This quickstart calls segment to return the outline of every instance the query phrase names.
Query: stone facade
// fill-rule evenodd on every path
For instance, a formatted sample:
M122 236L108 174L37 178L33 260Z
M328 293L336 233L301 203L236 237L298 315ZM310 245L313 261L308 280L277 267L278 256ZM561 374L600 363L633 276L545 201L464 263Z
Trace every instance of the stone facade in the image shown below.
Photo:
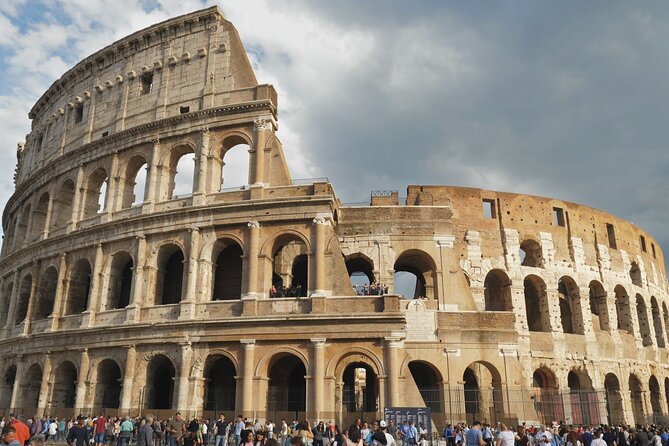
M370 418L388 406L430 406L437 424L474 418L532 422L565 419L572 422L665 420L669 390L667 284L662 253L654 239L640 228L602 211L554 199L447 186L409 186L405 203L395 193L373 193L368 206L346 206L338 200L328 180L292 181L277 135L277 94L271 85L258 85L236 30L215 7L164 22L126 37L79 63L51 86L31 110L32 130L18 150L16 188L3 213L4 238L0 268L1 379L0 409L30 413L125 412L241 413L252 418L310 418L346 420L366 412ZM243 144L248 150L248 187L222 189L228 151ZM353 296L351 276L356 272L389 286L389 295ZM396 272L415 274L419 299L409 300L393 293ZM194 156L191 194L175 196L180 159ZM270 297L272 285L301 285L298 297ZM146 167L145 189L136 188L138 172Z

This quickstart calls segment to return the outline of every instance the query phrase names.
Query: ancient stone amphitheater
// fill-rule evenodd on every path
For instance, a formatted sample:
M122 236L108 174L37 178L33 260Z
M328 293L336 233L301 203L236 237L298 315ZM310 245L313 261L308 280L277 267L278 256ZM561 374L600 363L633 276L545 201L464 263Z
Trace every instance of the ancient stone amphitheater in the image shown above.
M0 264L1 293L0 407L27 415L46 413L66 415L82 412L130 413L243 414L251 418L334 419L345 423L358 416L373 417L386 407L429 406L438 429L447 421L471 420L543 422L562 419L575 423L665 421L669 392L667 283L661 249L650 235L628 222L596 209L554 199L449 186L408 186L405 199L394 192L372 192L370 203L347 205L338 200L328 179L292 180L277 134L278 96L273 86L258 84L237 31L218 8L210 8L162 22L117 41L72 67L44 93L31 110L32 130L18 149L15 192L5 207L2 222L5 236ZM384 295L358 296L352 288L360 279L389 286ZM396 295L394 283L398 273L415 277L415 292ZM271 297L271 286L298 288L297 297ZM248 186L232 187L226 179L248 169ZM231 153L244 161L235 167Z

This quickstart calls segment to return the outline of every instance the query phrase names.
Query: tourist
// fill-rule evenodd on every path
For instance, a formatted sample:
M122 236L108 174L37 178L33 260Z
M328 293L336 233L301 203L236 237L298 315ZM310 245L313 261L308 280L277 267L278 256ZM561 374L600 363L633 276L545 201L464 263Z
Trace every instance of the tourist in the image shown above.
M9 417L10 421L10 425L15 429L15 439L22 445L26 445L30 437L29 427L19 419L12 413Z
M323 446L323 442L325 434L325 427L323 422L321 420L315 427L312 431L313 435L313 445L316 446Z
M120 425L119 440L119 446L129 446L130 442L134 428L134 424L130 421L130 417L126 416L123 421Z
M514 446L519 437L512 432L504 423L500 423L499 430L497 437L496 446Z
M2 434L2 444L9 446L23 446L25 445L16 438L16 431L15 427L11 425L3 429Z
M182 434L183 428L183 422L181 418L181 413L177 412L174 418L170 420L167 426L167 439L168 443L167 446L177 446L177 438Z
M228 441L227 441L229 433L229 423L225 419L225 414L221 413L213 428L213 433L215 440L214 446L227 446Z
M261 430L256 433L255 443L254 446L265 446L265 438L264 431Z
M465 446L486 446L482 436L481 427L481 421L474 421L470 429L468 429L464 436Z
M50 438L54 443L57 439L58 431L58 424L55 419L48 424L47 433L45 439L45 443L46 441L47 443Z
M87 427L84 425L85 419L81 414L77 418L77 422L69 431L66 441L69 446L87 446L88 444L89 435Z
M246 435L243 442L240 446L255 446L254 443L255 437L252 431L253 430L245 430Z
M349 427L346 440L346 445L340 445L343 446L363 446L363 441L361 437L361 432L359 428L355 424Z
M386 432L387 427L387 423L385 420L381 420L377 423L375 423L375 427L378 426L378 429L373 433L372 438L372 446L396 446L395 440L390 434Z
M137 446L153 446L153 415L148 415L140 424L137 434L136 441Z
M307 446L312 445L314 436L310 428L309 423L305 420L295 429L293 433L293 437L300 437L304 445Z
M241 415L238 415L236 424L235 425L234 433L235 437L235 445L233 446L240 446L241 444L241 436L242 432L245 428L245 424Z

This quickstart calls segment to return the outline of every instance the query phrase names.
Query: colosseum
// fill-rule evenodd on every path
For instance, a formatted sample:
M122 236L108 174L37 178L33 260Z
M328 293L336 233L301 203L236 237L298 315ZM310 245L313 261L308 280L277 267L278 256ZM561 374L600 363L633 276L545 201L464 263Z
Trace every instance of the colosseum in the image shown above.
M639 227L603 211L557 199L450 186L408 186L405 198L394 191L372 191L369 203L342 204L328 179L292 180L278 136L278 99L274 87L258 83L237 31L216 6L165 21L121 39L73 66L43 94L29 113L33 129L18 147L15 189L2 214L4 237L0 267L1 311L0 412L70 415L77 413L142 414L239 414L258 419L304 418L349 422L351 418L380 416L385 407L430 407L435 425L475 419L535 423L563 420L574 424L669 421L669 313L664 259L657 242ZM398 274L415 279L415 288L404 296L395 291ZM241 171L249 174L240 186L225 181ZM361 282L381 284L362 289Z

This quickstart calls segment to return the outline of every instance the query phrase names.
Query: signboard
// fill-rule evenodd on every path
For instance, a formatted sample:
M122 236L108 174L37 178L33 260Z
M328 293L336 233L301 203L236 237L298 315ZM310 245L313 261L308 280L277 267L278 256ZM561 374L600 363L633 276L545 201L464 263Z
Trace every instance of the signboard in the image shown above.
M392 421L395 426L399 428L403 425L404 421L408 421L413 422L417 430L420 431L419 425L422 425L427 431L427 440L431 442L432 434L432 428L431 409L426 407L403 407L401 408L391 407L384 409L384 419L389 423Z

